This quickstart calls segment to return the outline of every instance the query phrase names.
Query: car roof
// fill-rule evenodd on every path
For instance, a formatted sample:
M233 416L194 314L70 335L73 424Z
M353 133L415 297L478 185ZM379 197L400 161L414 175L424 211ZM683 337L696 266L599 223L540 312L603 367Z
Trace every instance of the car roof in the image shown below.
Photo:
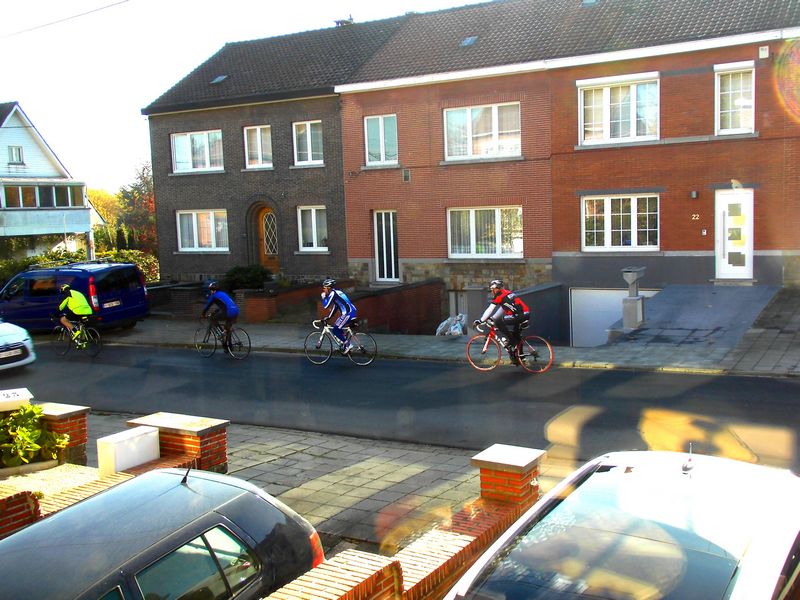
M134 267L134 263L127 263L100 261L89 261L85 262L70 263L61 265L41 266L34 265L30 267L27 272L54 271L60 272L79 271L95 272L109 269L113 269L123 267Z
M789 471L704 455L652 451L611 453L598 458L573 473L519 519L467 573L456 589L462 594L484 568L497 569L496 579L527 569L522 578L559 586L566 598L576 591L569 586L580 586L573 574L580 571L581 577L612 578L615 584L671 592L663 597L722 597L733 582L731 598L770 597L788 555L800 532L800 478ZM490 558L503 548L504 561L492 565Z
M149 472L75 504L23 529L0 541L0 568L5 574L16 573L16 577L4 577L1 596L10 597L47 598L56 588L61 597L74 597L127 561L174 532L243 494L254 492L257 488L239 480L207 472L191 471L186 484L181 483L185 470L165 469Z

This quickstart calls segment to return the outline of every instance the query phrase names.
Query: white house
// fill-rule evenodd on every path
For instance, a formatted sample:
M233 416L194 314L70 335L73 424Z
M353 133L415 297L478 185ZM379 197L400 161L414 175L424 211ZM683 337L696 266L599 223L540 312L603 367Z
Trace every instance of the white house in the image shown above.
M35 127L17 102L0 103L0 238L21 238L26 240L21 254L34 254L61 244L72 250L78 237L78 245L86 247L89 258L94 257L91 216L92 208L87 200L85 184L73 178Z

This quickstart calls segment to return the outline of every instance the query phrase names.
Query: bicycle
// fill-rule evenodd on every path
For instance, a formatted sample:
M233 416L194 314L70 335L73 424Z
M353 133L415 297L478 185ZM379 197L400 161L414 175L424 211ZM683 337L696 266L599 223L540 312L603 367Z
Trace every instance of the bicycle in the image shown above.
M96 357L99 353L102 347L102 342L100 334L95 328L88 326L90 317L83 317L77 321L69 320L73 327L73 332L78 334L74 336L67 328L60 324L56 325L51 333L51 340L50 344L56 354L60 356L64 356L73 348L85 352L91 357ZM56 320L55 316L51 320Z
M323 364L329 360L332 355L334 346L344 355L344 345L332 332L333 327L324 320L312 320L312 326L316 329L306 336L304 343L304 352L309 361L317 365ZM355 332L354 329L358 328L358 321L353 321L347 327L343 328L347 341L351 344L351 349L346 355L355 365L366 366L373 362L377 353L377 343L370 334L363 332Z
M498 339L497 330L491 323L487 334L482 327L486 324L479 324L475 326L480 333L473 336L467 343L466 352L469 363L476 369L482 371L488 371L497 367L502 357L502 346ZM522 338L516 348L519 365L528 372L536 374L545 372L552 366L554 358L553 349L549 342L541 336L530 335ZM528 325L523 324L522 330Z
M230 356L238 360L243 360L249 355L251 348L251 343L249 335L245 330L239 327L232 327L230 334L230 345L225 343L225 328L218 320L208 319L208 324L195 330L194 339L195 347L202 357L208 358L215 354L218 342Z

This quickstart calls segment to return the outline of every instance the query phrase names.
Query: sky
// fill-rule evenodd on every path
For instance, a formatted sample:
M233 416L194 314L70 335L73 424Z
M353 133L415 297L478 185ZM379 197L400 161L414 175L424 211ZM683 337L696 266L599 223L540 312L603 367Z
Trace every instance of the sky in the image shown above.
M74 179L84 182L91 189L101 189L114 193L135 180L137 170L150 159L148 122L140 111L227 43L335 26L334 20L352 17L357 23L400 15L410 11L424 12L475 3L480 0L396 0L390 3L377 0L305 0L301 2L269 0L25 0L3 10L3 26L0 35L0 56L4 56L0 86L0 102L16 101Z

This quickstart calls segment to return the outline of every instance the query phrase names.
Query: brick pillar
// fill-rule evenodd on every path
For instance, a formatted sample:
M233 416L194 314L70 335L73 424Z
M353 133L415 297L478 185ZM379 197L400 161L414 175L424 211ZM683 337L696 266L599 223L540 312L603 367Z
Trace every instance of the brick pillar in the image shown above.
M43 410L42 418L46 425L48 430L54 433L69 435L69 441L67 446L59 456L59 463L68 463L87 466L87 448L88 438L87 419L90 407L48 402L40 405Z
M5 497L0 497L0 539L4 538L18 530L40 519L41 515L39 502L33 492L27 491L21 491Z
M546 455L546 451L500 444L495 444L471 458L471 465L480 468L481 497L487 500L523 505L532 505L539 497L539 488L538 479L540 463Z
M159 441L161 458L183 454L188 454L198 457L198 469L227 473L227 428L230 421L195 416L161 412L126 421L128 426L151 426L159 429Z

